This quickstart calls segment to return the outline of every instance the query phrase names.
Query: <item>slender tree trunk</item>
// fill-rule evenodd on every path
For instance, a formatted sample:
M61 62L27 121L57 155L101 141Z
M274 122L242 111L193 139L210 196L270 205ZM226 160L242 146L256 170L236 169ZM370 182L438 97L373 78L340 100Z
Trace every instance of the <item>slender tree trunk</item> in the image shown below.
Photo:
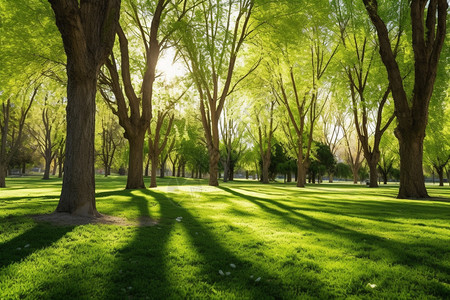
M73 67L68 60L68 81L67 92L69 100L67 104L67 126L66 149L62 189L59 203L56 209L57 212L67 212L72 214L98 216L99 214L96 209L95 199L94 148L95 126L95 103L96 87L97 83L95 70L89 75L91 77L81 78L69 70Z
M399 141L400 149L400 186L398 196L399 199L410 198L429 198L425 185L425 182L423 172L423 144L424 134L417 134L417 130L413 131L405 130L401 131L398 126L395 132Z
M228 175L229 171L229 166L228 157L224 162L224 172L223 181L226 182L228 181L229 177Z
M45 166L43 178L44 180L48 180L50 175L51 164L52 160L51 157L48 157L48 154L45 159Z
M265 158L263 161L262 178L262 183L267 184L269 183L269 174L270 158L269 159Z
M148 155L146 162L144 174L144 176L148 177L149 175L150 158Z
M230 164L229 173L229 181L234 181L234 164L232 164L231 166Z
M134 136L128 136L129 146L129 161L127 181L126 189L144 189L145 187L143 176L143 148L145 136L145 131L141 131L143 132Z
M0 161L0 188L2 188L6 187L6 171L7 173L6 167L4 163Z
M183 162L182 167L182 174L181 175L184 179L186 177L185 174L186 176L185 169L186 164L187 163Z
M57 166L57 162L56 157L53 161L52 175L55 176L56 174Z
M62 178L63 172L63 163L62 159L58 159L58 178Z

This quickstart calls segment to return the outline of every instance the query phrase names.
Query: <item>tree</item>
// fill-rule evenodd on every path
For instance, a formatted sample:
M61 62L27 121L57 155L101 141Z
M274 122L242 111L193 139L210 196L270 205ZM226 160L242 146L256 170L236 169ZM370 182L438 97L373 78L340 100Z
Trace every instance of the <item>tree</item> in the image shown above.
M60 199L56 211L88 216L99 216L95 202L94 145L95 131L95 101L97 82L97 77L101 67L112 49L119 18L120 0L88 0L79 2L75 0L49 0L55 15L57 26L61 34L67 58L67 102L66 116L67 122L66 149L64 169L64 175Z
M1 104L0 135L0 188L6 187L6 183L5 180L8 166L12 158L16 153L20 147L22 142L22 136L24 129L27 116L39 89L39 84L32 89L31 96L26 88L24 92L15 96L13 95L9 97L6 101ZM14 96L14 100L10 98Z
M28 126L29 131L36 141L38 151L44 159L45 163L43 179L45 180L49 179L51 164L56 156L64 138L64 132L62 128L64 125L64 117L61 110L64 109L63 99L59 99L56 101L51 101L50 97L54 97L54 95L47 94L44 98L44 103L41 103L37 110L40 120L37 120Z
M129 144L129 156L127 184L126 189L138 189L145 188L143 177L143 155L145 135L149 127L152 117L152 101L154 90L154 83L156 76L156 66L162 49L168 38L160 35L160 26L163 13L170 1L164 0L158 0L153 10L151 25L149 28L142 25L141 19L147 15L149 8L142 8L131 2L129 7L131 18L130 22L138 29L144 51L143 56L144 64L140 65L142 77L139 92L137 94L132 81L133 66L131 64L129 40L121 25L118 26L117 33L119 42L120 60L120 66L118 66L114 53L110 53L111 57L106 60L106 65L109 75L102 73L101 82L103 87L107 87L114 96L110 95L106 89L102 88L100 90L105 100L119 119L119 123L125 130L125 136Z
M343 123L344 138L346 146L346 160L351 169L353 176L353 183L356 184L358 183L359 174L359 170L361 167L363 162L363 158L362 153L363 151L360 140L354 137L353 132L349 130L350 126L348 126ZM356 141L356 146L354 143L355 139ZM346 118L344 115L344 119Z
M97 152L101 162L104 172L105 177L111 175L111 169L118 149L123 143L123 137L121 137L121 130L120 126L117 121L109 110L109 108L105 108L109 111L102 110L100 113L100 126L101 130L98 134L100 137L100 142L101 144L97 146L100 148Z
M395 106L395 112L398 123L395 133L400 145L400 186L397 198L427 198L428 194L425 185L423 171L423 144L428 118L428 110L436 76L440 55L446 34L446 24L448 4L446 0L410 0L411 35L414 58L414 86L411 98L409 98L403 80L400 69L395 56L395 52L392 48L388 28L378 12L378 0L363 0L367 13L377 32L381 58L387 71Z
M293 14L287 19L291 21L280 28L277 34L279 40L275 46L282 55L279 71L275 76L276 80L276 89L279 102L283 105L288 113L289 119L295 131L297 162L297 187L305 187L306 173L310 163L311 148L313 141L313 136L316 123L329 97L329 92L322 88L326 72L337 52L339 44L333 37L332 31L325 26L328 12L328 3L321 2L324 13L318 13L321 9L317 6L307 6L304 12ZM301 23L309 25L301 27Z
M209 155L209 185L218 187L218 165L220 158L219 141L220 143L219 121L226 99L234 91L237 86L248 74L243 75L236 79L234 72L239 54L242 50L245 41L253 31L249 22L254 5L254 0L238 0L216 1L208 0L200 3L198 10L193 10L193 16L185 27L180 38L179 50L193 78L200 100L201 119L205 134L206 143ZM255 70L256 64L249 71Z

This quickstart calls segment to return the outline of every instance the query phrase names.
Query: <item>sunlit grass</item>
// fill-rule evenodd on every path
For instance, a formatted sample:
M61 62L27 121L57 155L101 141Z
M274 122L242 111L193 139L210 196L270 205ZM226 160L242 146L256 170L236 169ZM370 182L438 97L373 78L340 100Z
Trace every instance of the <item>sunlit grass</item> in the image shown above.
M277 184L263 185L254 181L240 181L221 183L220 187L208 187L205 181L170 177L159 181L159 187L151 190L126 191L124 177L98 178L97 182L97 208L102 213L132 220L147 217L157 221L156 225L148 227L100 225L60 226L34 222L30 215L52 212L57 205L61 181L54 179L45 182L37 178L14 178L7 181L8 188L0 190L0 299L29 298L79 298L102 299L233 298L241 299L270 298L323 298L444 299L450 297L450 202L442 199L428 200L395 200L398 186L387 185L374 190L361 185L339 184L308 185L305 189L297 189L294 184ZM450 187L428 186L430 196L450 199Z

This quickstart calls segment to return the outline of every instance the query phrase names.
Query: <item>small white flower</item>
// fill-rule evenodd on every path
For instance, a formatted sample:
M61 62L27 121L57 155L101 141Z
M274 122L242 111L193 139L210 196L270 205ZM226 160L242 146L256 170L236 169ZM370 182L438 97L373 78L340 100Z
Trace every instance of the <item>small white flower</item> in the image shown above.
M176 221L181 222L183 218L182 217L178 217L177 216Z
M27 244L23 247L26 248L27 248L31 245L29 244Z
M19 247L17 248L15 249L17 250L21 250L21 248Z
M258 277L255 281L255 282L259 282L261 279L261 277Z
M253 279L254 277L255 276L251 275L250 278Z
M370 288L374 289L372 288L378 287L376 286L378 285L369 283L367 284Z
M219 270L219 274L223 276L225 275L223 271L221 270Z
M224 273L228 276L232 273L230 272L229 272Z
M230 267L235 268L236 268L236 265L232 263L231 262Z

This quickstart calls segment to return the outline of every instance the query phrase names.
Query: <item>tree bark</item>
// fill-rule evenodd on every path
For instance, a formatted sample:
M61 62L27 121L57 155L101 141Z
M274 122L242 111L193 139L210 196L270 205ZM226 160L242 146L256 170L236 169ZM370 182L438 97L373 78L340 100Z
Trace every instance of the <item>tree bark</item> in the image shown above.
M0 188L2 188L6 187L6 174L7 172L6 167L0 160Z
M220 154L218 150L213 149L210 151L209 158L209 185L212 186L217 186L219 185L218 180L218 163L220 159Z
M400 146L400 190L399 188L398 198L427 198L428 194L424 184L423 165L422 166L423 158L423 145L424 133L418 136L417 133L410 131L406 131L401 133L396 129L396 133Z
M128 172L126 189L144 189L145 187L143 176L143 148L145 136L145 130L133 136L128 136L129 146L129 167Z
M57 212L67 212L73 214L81 215L98 216L99 214L96 209L95 199L94 156L95 116L96 74L95 70L85 76L73 72L73 62L69 62L69 55L68 57L68 85L67 89L68 101L66 110L67 112L67 126L66 149L62 189L59 203L56 209Z

